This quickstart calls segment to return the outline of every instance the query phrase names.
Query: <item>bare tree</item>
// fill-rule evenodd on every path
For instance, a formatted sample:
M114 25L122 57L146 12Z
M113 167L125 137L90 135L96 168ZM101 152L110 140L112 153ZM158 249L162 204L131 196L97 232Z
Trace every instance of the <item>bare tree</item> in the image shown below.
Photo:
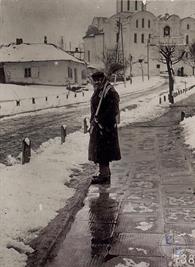
M125 69L125 71L128 65L128 61L126 59L123 65L123 63L121 58L120 56L117 60L117 54L116 50L106 50L103 55L102 60L104 67L103 71L104 71L109 78L113 75L111 74L116 74L116 73Z
M174 77L173 79L174 74L173 65L177 64L180 60L181 61L185 53L185 49L180 46L178 46L174 44L160 44L159 46L160 58L160 62L163 62L161 63L166 64L169 78L169 101L172 105L174 102L173 92L174 88Z
M189 47L185 54L184 58L183 56L183 61L187 64L191 66L193 75L195 75L195 43L192 43Z

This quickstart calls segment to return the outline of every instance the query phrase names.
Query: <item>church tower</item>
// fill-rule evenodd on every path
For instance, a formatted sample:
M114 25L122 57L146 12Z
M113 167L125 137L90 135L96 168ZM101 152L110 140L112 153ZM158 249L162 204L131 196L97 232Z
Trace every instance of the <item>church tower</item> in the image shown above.
M116 5L117 13L124 12L133 12L142 11L146 10L146 4L145 6L144 1L140 0L116 0Z

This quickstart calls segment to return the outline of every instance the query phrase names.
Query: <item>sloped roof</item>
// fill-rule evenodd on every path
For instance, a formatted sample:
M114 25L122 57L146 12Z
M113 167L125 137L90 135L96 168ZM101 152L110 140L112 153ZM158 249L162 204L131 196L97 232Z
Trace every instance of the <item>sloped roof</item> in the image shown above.
M56 60L61 61L59 60L71 61L80 63L84 63L81 61L52 44L28 44L24 43L22 44L17 45L15 44L11 44L7 46L4 46L0 48L0 62L21 62L42 61L51 61Z
M99 21L103 20L102 21L106 22L108 18L106 17L99 17L95 16L93 19L92 25L95 20Z

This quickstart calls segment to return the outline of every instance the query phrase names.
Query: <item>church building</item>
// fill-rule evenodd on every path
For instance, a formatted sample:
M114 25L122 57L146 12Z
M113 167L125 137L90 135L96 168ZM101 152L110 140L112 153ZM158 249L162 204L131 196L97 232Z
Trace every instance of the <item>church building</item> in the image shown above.
M175 14L170 15L168 14L156 16L147 10L147 4L144 4L145 1L137 0L116 0L116 14L115 14L109 18L105 17L94 17L92 23L88 28L86 34L83 38L84 42L85 60L89 65L100 70L103 66L103 63L108 55L113 56L114 60L131 63L131 74L134 76L140 76L144 71L144 75L159 75L166 71L166 65L160 62L159 45L162 44L172 44L178 47L187 49L189 45L195 42L195 18L189 17L181 18ZM192 75L192 68L185 61L181 61L174 66L174 74ZM127 77L130 73L126 73Z

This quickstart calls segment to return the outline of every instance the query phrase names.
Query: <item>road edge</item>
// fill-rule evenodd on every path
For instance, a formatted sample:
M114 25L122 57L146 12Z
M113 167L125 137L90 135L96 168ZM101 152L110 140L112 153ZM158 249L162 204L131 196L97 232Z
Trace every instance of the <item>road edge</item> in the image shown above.
M86 178L86 173L83 171L79 177L80 180L78 185L73 196L67 200L65 207L58 211L58 215L51 221L49 223L46 227L41 230L38 237L30 241L29 245L34 249L34 252L28 255L26 267L37 267L44 266L49 256L53 249L56 245L62 234L65 237L69 230L76 215L79 210L83 207L84 203L83 203L88 191L89 187L91 183L90 173L94 172L93 171L91 169L87 176L89 178Z

